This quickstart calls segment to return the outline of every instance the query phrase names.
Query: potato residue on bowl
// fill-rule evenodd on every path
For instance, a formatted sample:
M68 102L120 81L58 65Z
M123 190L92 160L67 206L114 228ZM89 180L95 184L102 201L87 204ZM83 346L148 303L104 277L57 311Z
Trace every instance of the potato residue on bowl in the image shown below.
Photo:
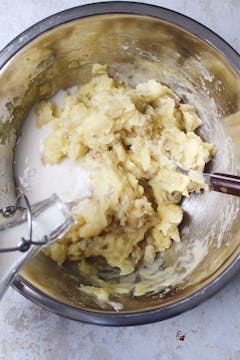
M130 274L141 264L149 264L153 262L157 254L171 247L173 242L180 242L179 227L183 217L183 211L178 204L183 196L188 196L192 192L199 192L207 187L201 174L206 163L211 160L216 150L214 145L204 142L194 131L202 124L194 107L185 103L168 87L152 79L133 88L122 82L118 82L108 75L107 66L97 64L93 66L93 77L91 81L78 87L77 95L67 94L61 111L57 109L54 103L47 101L40 102L37 108L37 123L40 128L49 122L52 130L45 140L42 153L42 161L47 164L56 164L67 158L74 160L82 168L89 171L92 184L92 195L76 204L73 209L77 225L70 230L65 237L44 251L60 265L67 260L79 261L83 265L89 258L102 257L110 266L120 269L120 275ZM177 170L171 157L185 169L190 170L189 175L182 174Z

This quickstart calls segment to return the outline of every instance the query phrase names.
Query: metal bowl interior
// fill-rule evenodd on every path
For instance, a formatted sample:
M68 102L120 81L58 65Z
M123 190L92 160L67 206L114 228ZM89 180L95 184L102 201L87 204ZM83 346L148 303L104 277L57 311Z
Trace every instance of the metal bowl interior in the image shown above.
M120 77L130 64L139 66L145 76L154 77L165 82L188 101L196 106L204 124L199 133L204 139L215 144L219 150L209 170L239 174L240 152L240 93L239 56L223 40L201 25L183 16L164 9L144 4L124 3L103 3L74 8L53 16L32 27L7 46L0 54L0 150L1 154L0 177L0 206L8 205L15 197L14 177L12 167L15 143L25 117L32 105L42 99L49 98L59 90L89 80L92 63L118 64ZM224 285L239 267L240 236L240 225L238 219L240 209L238 197L212 192L201 194L182 201L185 212L184 222L181 229L182 239L181 245L170 250L166 256L168 264L178 263L178 272L183 274L180 284L175 284L164 297L157 294L139 297L123 296L117 300L125 306L118 314L110 307L103 308L78 290L80 279L67 267L59 268L51 259L40 253L32 262L25 267L15 281L14 286L30 299L51 310L74 319L98 324L117 325L126 325L143 323L159 320L181 312L192 307L215 292ZM188 267L182 261L184 254ZM200 249L194 245L201 243Z

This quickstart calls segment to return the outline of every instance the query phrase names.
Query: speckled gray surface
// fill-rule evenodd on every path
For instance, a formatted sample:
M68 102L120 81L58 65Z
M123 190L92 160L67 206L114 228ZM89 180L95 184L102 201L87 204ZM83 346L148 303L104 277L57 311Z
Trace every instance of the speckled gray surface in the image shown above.
M33 304L10 288L0 304L0 360L18 360L39 359L50 360L58 358L62 360L76 359L87 360L120 360L124 359L139 360L151 359L158 360L186 360L190 359L217 360L240 360L240 274L217 295L196 308L172 319L149 325L127 328L104 328L74 322L49 313ZM240 51L239 25L240 11L240 0L157 0L148 2L176 10L196 19L211 28L231 44L236 50ZM86 1L76 0L0 0L0 48L7 44L11 39L29 26L47 16L66 8L83 4ZM184 341L179 339L179 334L185 335Z

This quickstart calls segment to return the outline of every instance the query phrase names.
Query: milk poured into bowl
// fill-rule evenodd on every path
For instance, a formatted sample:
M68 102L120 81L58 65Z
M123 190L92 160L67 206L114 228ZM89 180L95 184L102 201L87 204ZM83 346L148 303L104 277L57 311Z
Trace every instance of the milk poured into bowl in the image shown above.
M33 107L29 113L24 123L22 130L21 136L16 146L14 166L17 183L28 198L32 204L50 197L54 192L65 202L78 202L83 199L90 197L92 192L91 183L88 172L82 169L77 162L69 159L65 159L59 164L54 165L44 164L41 160L41 152L44 140L50 131L49 123L39 129L36 125L35 107ZM67 91L60 90L51 100L60 108ZM68 90L74 92L74 88Z

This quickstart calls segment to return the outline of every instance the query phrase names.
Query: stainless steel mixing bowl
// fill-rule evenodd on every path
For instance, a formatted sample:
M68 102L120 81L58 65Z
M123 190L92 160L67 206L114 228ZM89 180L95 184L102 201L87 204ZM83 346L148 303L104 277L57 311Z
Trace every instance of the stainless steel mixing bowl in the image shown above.
M114 2L93 4L70 9L52 16L31 27L16 38L0 52L0 150L1 154L0 167L0 206L8 205L15 198L15 191L12 164L15 143L25 117L31 106L40 99L52 96L58 89L69 87L78 82L85 81L89 78L91 63L133 63L139 61L145 64L147 60L156 65L152 70L156 77L166 82L181 93L182 98L194 103L204 121L204 125L199 133L207 140L215 143L218 148L218 154L211 166L213 170L239 174L240 144L240 59L238 54L223 40L204 26L184 16L166 9L145 4L126 2ZM180 313L195 306L212 295L228 282L240 267L239 253L240 249L239 199L233 196L210 192L206 194L193 196L183 202L185 216L181 231L183 240L179 248L171 250L168 262L177 263L183 254L191 262L191 256L198 259L183 278L181 284L175 285L165 296L151 295L139 297L123 296L118 300L125 306L118 314L109 307L104 309L77 290L80 280L67 268L60 268L42 253L29 264L15 280L13 286L26 297L49 310L73 319L96 324L117 325L132 325L157 321ZM197 241L204 246L199 253L194 247ZM186 271L179 262L179 271ZM163 71L157 71L158 65Z

